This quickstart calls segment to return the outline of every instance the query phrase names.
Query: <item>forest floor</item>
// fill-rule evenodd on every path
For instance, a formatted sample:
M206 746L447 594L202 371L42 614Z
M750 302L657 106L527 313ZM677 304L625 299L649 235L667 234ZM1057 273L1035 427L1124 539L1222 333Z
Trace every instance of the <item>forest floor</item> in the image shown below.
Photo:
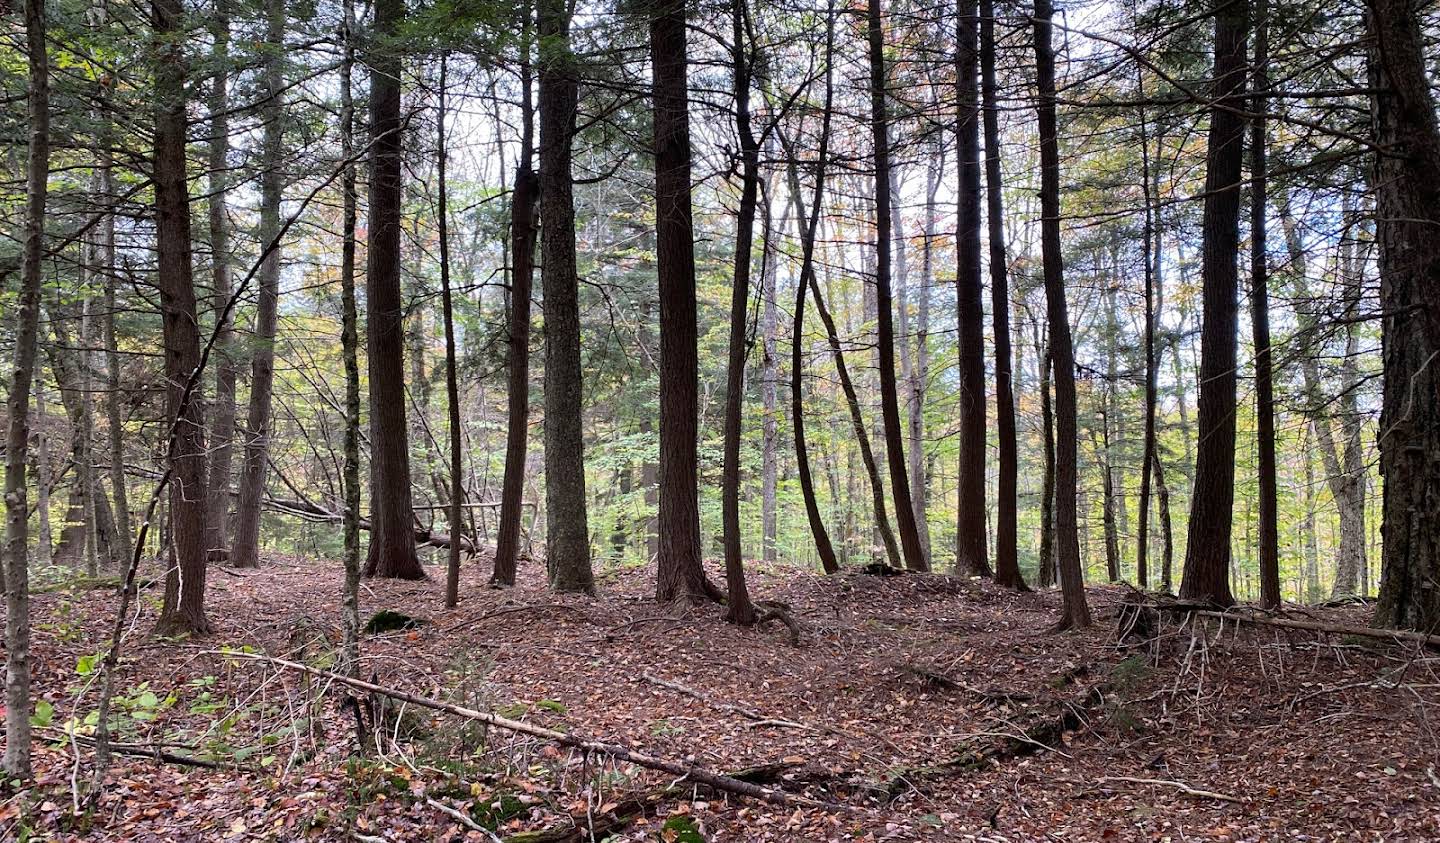
M217 634L196 642L147 638L160 594L147 589L124 654L117 741L221 762L220 770L131 756L117 758L97 809L85 820L73 814L73 760L89 750L57 738L67 720L93 710L96 693L88 658L108 637L115 602L110 588L62 588L35 596L35 693L42 700L35 784L0 803L0 839L172 840L547 841L599 839L646 841L1037 840L1436 840L1440 831L1440 658L1372 641L1201 621L1168 626L1146 644L1122 646L1114 639L1121 589L1091 589L1098 624L1086 632L1051 633L1059 595L1008 593L988 583L937 575L872 576L855 570L828 579L782 566L752 566L752 594L788 603L805 630L798 648L780 624L745 630L724 623L719 607L658 606L652 600L653 568L607 571L595 599L550 594L532 563L512 591L486 588L487 564L467 564L459 609L442 610L442 571L427 582L365 582L363 616L387 608L426 620L422 626L369 636L364 645L364 677L383 685L724 772L764 775L786 793L840 806L768 804L408 705L383 707L380 747L358 755L354 712L340 708L344 691L221 648L298 658L323 667L333 659L340 575L338 563L273 557L261 571L213 571L208 609ZM1366 608L1313 612L1325 620L1363 622Z

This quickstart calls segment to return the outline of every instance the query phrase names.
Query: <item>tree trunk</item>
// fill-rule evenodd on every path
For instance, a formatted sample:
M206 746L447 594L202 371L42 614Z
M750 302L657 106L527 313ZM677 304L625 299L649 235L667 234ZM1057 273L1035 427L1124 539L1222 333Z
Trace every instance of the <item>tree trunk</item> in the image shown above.
M405 14L404 0L377 0L371 34L374 47L367 61L370 67L370 184L366 282L371 458L371 533L364 576L417 580L426 578L415 547L405 387L403 309L400 286L402 177L401 50L395 40Z
M5 473L6 545L4 576L6 587L6 613L5 748L2 766L7 777L28 781L31 774L30 621L27 472L31 383L35 373L44 252L44 233L50 160L49 113L49 66L46 39L46 17L44 3L31 0L24 7L29 82L28 101L29 135L26 164L26 197L21 287L18 299L14 369L9 391Z
M815 185L808 216L797 220L797 227L801 229L802 258L796 289L796 300L793 312L791 359L791 415L798 475L809 526L823 570L827 574L837 573L840 568L833 545L823 522L815 492L805 435L803 379L804 319L807 289L814 276L814 254L817 230L823 201L832 114L833 90L834 0L828 0L826 20L825 79L825 96L815 169ZM788 157L794 161L794 149L787 146Z
M980 50L983 110L987 212L996 384L996 413L998 441L996 542L995 575L997 584L1023 591L1028 590L1018 565L1018 513L1017 509L1018 451L1013 388L1008 271L1005 243L996 82L995 13L993 0L980 0Z
M205 532L207 497L203 402L196 396L186 401L186 385L201 362L193 273L191 229L186 169L186 85L188 72L183 55L183 7L180 0L153 0L152 11L156 47L154 81L156 108L153 172L158 284L161 302L167 388L167 414L173 426L167 448L171 473L169 512L174 563L167 571L164 601L156 631L166 635L203 635L211 630L204 609L206 575Z
M891 294L890 177L889 126L881 0L867 0L867 32L869 45L871 128L873 144L876 235L876 294L880 395L888 464L899 532L906 568L928 572L930 565L920 541L905 462L904 433L900 423L895 365L893 310Z
M285 117L283 60L287 10L284 0L268 0L266 7L267 23L262 81L265 97L260 112L262 122L259 231L260 246L266 250L258 274L258 296L252 352L249 406L244 438L243 459L231 562L237 568L258 568L260 520L268 464L269 438L271 432L275 350L282 251L280 244L284 176L282 170Z
M1369 0L1371 110L1375 137L1383 152L1375 158L1376 213L1383 321L1384 391L1380 424L1380 467L1384 482L1381 581L1375 619L1377 626L1432 631L1440 626L1440 434L1440 376L1434 362L1440 351L1440 188L1434 177L1440 170L1440 135L1428 78L1419 13L1409 0Z
M937 200L944 163L944 141L937 143L933 157L926 169L926 192L921 279L916 291L917 303L917 318L915 334L915 357L909 389L909 473L912 501L915 508L917 525L926 559L934 558L928 522L928 474L925 443L925 400L929 377L930 355L928 335L930 323L930 300L935 278L933 252L938 222Z
M1038 583L1043 589L1055 586L1057 571L1055 545L1056 454L1055 431L1051 392L1052 367L1051 354L1048 342L1042 345L1037 324L1035 343L1040 362L1040 392L1044 465L1043 470L1038 557Z
M775 248L768 198L772 181L767 174L765 195L768 200L761 203L764 236L762 250L760 327L762 352L761 379L762 409L762 558L768 564L778 560L778 444L779 440L778 417L778 388L779 370L777 354L778 310L776 299L777 273L772 265ZM803 224L797 216L796 228Z
M981 266L981 218L980 105L977 87L977 0L962 0L957 11L957 153L960 173L957 203L957 311L959 370L958 494L955 573L963 575L991 575L986 546L986 407ZM1005 516L1004 488L999 489L1001 518L1012 522L1014 490L1012 482L1010 514Z
M34 409L36 420L35 442L36 450L32 471L35 477L37 520L36 564L42 568L52 565L53 535L51 516L53 474L47 429L48 423L43 380L32 375L35 400Z
M590 553L584 469L583 394L572 172L572 139L579 83L570 44L570 14L564 0L540 0L537 5L540 54L539 76L541 260L544 315L545 364L544 383L545 416L544 439L547 563L552 587L558 591L592 593L594 585ZM698 553L698 513L695 528Z
M1157 288L1159 284L1159 249L1154 202L1156 191L1152 189L1152 166L1145 109L1139 111L1139 136L1142 166L1141 185L1145 205L1142 234L1144 285L1144 353L1145 357L1144 424L1136 551L1136 582L1141 591L1149 589L1150 510L1153 468L1158 460L1156 421L1158 397L1158 363L1156 339L1157 321ZM1137 94L1143 98L1144 89L1142 76L1137 82Z
M451 540L448 547L445 604L449 609L457 606L461 560L461 537L464 530L464 486L461 413L451 287L446 169L447 162L446 115L447 54L442 52L438 88L436 135L437 187L437 225L445 348L449 459L449 511L448 524Z
M358 675L360 636L359 588L361 571L359 542L361 497L359 440L361 406L358 355L358 318L355 283L357 210L358 200L353 143L355 116L352 88L355 33L354 0L344 0L342 30L343 47L340 84L341 108L340 112L342 216L341 284L342 320L341 347L345 375L344 450L343 482L345 509L343 520L344 550L344 580L341 611L342 641L339 672L352 676Z
M1091 624L1080 559L1076 505L1077 487L1077 417L1074 355L1065 294L1060 228L1059 159L1055 77L1055 58L1051 40L1053 8L1050 0L1035 0L1034 33L1036 51L1041 179L1042 251L1056 406L1056 475L1055 502L1056 558L1065 609L1057 628L1085 628Z
M218 320L223 317L232 294L230 230L227 205L228 191L229 123L230 31L229 0L216 0L211 26L214 40L212 51L214 70L209 103L208 222L211 250L212 310ZM208 559L213 562L228 559L232 468L236 422L236 388L238 371L234 355L233 321L227 318L216 327L213 349L216 360L215 392L212 400L210 437L209 492L205 540Z
M1278 609L1281 602L1279 574L1278 503L1274 405L1268 298L1268 271L1266 245L1267 174L1266 169L1266 124L1263 115L1252 120L1250 148L1251 190L1250 226L1251 230L1251 306L1255 367L1259 509L1258 535L1259 547L1258 559L1261 585L1260 606L1267 609ZM1263 114L1266 103L1263 95L1269 84L1266 69L1268 58L1268 19L1267 0L1256 0L1254 11L1256 22L1252 112Z
M521 45L525 55L521 69L522 134L519 165L511 200L510 239L512 269L509 294L507 362L507 435L500 512L491 585L514 586L517 570L529 431L529 350L535 242L539 211L540 182L532 169L534 108L532 100L532 73L529 59L531 47L531 5L527 2L523 8Z
M1229 583L1234 494L1235 447L1238 229L1243 152L1244 119L1239 114L1244 105L1248 8L1244 1L1217 10L1215 25L1214 93L1217 101L1210 111L1203 224L1202 286L1203 316L1199 377L1198 444L1181 598L1228 606L1234 602Z
M719 599L719 591L707 579L702 564L698 501L698 350L696 286L690 174L691 156L688 111L686 4L681 0L656 0L650 20L650 47L652 60L656 222L660 313L660 403L659 552L656 596L659 601Z
M740 144L741 193L736 226L729 333L726 398L724 407L722 499L723 540L727 586L727 620L740 625L755 624L756 615L746 584L741 538L740 493L742 415L744 399L744 373L748 348L746 338L754 223L759 197L759 146L750 123L750 95L751 77L747 62L746 23L747 3L743 0L731 3L733 80L737 130Z

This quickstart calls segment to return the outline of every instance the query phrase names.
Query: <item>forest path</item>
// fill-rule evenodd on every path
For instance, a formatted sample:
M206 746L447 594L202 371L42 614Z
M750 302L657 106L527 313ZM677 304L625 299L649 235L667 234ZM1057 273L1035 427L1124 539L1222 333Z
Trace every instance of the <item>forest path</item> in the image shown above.
M1091 589L1101 625L1084 633L1051 634L1056 595L1009 593L986 583L936 575L870 576L855 570L831 578L752 562L752 592L788 603L807 631L795 648L782 628L736 629L713 607L656 606L649 567L608 571L595 598L552 595L532 563L509 592L485 588L486 564L467 564L458 609L442 610L439 570L429 582L370 581L361 586L364 615L386 608L427 620L420 627L374 635L365 642L364 679L729 773L774 763L785 767L779 787L856 807L850 813L764 805L679 786L650 774L412 708L387 708L384 759L346 761L356 741L352 714L341 712L313 681L216 654L218 647L245 647L327 663L341 578L338 563L274 557L259 571L214 572L209 607L218 635L200 643L129 640L120 738L135 744L172 742L261 769L255 773L188 768L122 758L88 837L68 828L70 749L40 749L38 787L0 807L0 839L22 813L54 839L197 840L488 840L426 799L460 810L508 835L626 812L628 796L644 796L644 813L615 831L615 840L681 839L690 823L710 840L863 840L1440 839L1440 659L1385 646L1377 648L1266 629L1171 628L1148 647L1117 648L1112 620L1120 589ZM85 680L76 663L103 641L114 602L104 590L50 592L36 597L37 691L53 704L52 731L69 717ZM136 629L148 632L155 606L148 591ZM1363 608L1322 613L1323 618L1355 622Z

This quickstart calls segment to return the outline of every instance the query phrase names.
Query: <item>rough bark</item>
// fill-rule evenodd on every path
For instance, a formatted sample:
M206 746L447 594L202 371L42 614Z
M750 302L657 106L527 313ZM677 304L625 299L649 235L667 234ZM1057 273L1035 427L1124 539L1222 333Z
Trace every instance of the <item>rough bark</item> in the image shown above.
M1274 396L1269 318L1266 210L1267 206L1266 121L1262 115L1252 119L1250 134L1251 203L1250 212L1251 257L1251 309L1255 364L1255 409L1257 424L1257 477L1259 494L1258 559L1261 587L1260 606L1277 610L1281 602L1279 571L1278 504ZM1267 87L1268 37L1267 0L1255 0L1254 70L1252 112L1263 114L1265 103L1263 95Z
M875 283L881 412L896 519L906 568L926 572L931 566L920 541L905 462L904 433L900 422L895 362L893 308L891 293L890 182L891 175L887 80L884 33L881 0L867 0L867 28L870 74L869 81L871 134L873 143L876 238L876 264Z
M1158 230L1155 224L1156 210L1154 204L1156 191L1152 182L1152 165L1146 112L1142 107L1139 112L1139 135L1142 169L1140 182L1144 199L1142 238L1144 285L1143 301L1144 313L1143 339L1145 364L1143 440L1136 550L1136 584L1142 591L1149 588L1150 513L1153 469L1158 458L1156 419L1158 398L1157 315L1157 289L1160 283ZM1136 89L1143 95L1143 76Z
M1034 34L1037 63L1038 116L1041 174L1041 232L1043 268L1055 393L1056 427L1055 541L1056 561L1065 606L1057 628L1084 628L1091 624L1080 559L1076 504L1077 486L1077 427L1074 353L1065 292L1060 231L1059 157L1056 109L1055 58L1051 39L1053 8L1050 0L1035 0Z
M1434 175L1440 171L1440 133L1428 80L1419 11L1409 0L1369 0L1371 106L1373 130L1381 150L1375 159L1374 177L1383 323L1384 391L1380 424L1380 467L1384 482L1381 579L1375 625L1431 632L1440 627L1440 441L1440 370L1435 363L1440 350L1440 185Z
M24 7L29 89L27 99L30 136L26 156L26 192L21 280L16 317L16 339L7 408L8 416L5 474L6 543L4 565L6 592L5 644L6 648L4 771L7 777L28 780L31 774L31 711L30 614L27 480L30 401L30 389L36 367L50 155L49 63L46 42L46 16L44 3L31 0Z
M284 176L282 170L285 118L283 58L287 8L283 0L268 0L266 7L266 46L262 78L264 98L260 113L263 130L261 145L260 205L258 235L265 252L258 274L257 306L252 347L249 403L244 438L243 457L231 560L233 567L250 568L259 566L260 515L266 479L272 419L272 404L282 250L280 244Z
M1038 545L1038 583L1043 589L1056 585L1057 576L1054 537L1055 532L1056 452L1054 415L1052 401L1052 364L1050 347L1047 341L1042 346L1037 325L1035 342L1040 361L1040 396L1042 423L1043 455L1043 469L1040 514L1040 535Z
M443 327L444 325L449 461L449 496L448 527L452 538L447 554L445 605L452 608L457 605L461 562L461 538L464 530L464 491L462 427L451 281L448 216L446 121L447 56L442 52L439 77L436 132L437 188L437 230L439 250Z
M344 546L343 557L344 579L341 610L342 642L339 671L352 677L359 672L360 623L359 590L361 571L359 536L361 499L359 442L361 405L358 354L358 317L355 285L357 209L358 204L354 144L355 112L352 89L352 76L355 53L355 29L354 0L343 0L343 47L340 78L340 109L342 217L341 287L342 321L341 345L345 380L343 491L345 508L342 524Z
M545 365L545 417L546 535L547 563L552 587L559 591L590 592L594 587L590 553L584 471L583 392L573 190L571 178L572 138L579 84L569 39L570 16L565 0L541 0L537 4L540 53L539 84L541 258L544 317ZM698 555L698 513L695 526L696 551Z
M203 401L185 399L185 385L202 361L193 278L191 226L186 178L186 88L188 72L184 58L183 4L178 0L152 0L152 20L156 43L154 82L156 108L153 171L158 286L160 294L167 389L167 415L174 424L167 455L171 475L169 494L170 547L174 562L167 572L164 601L156 631L171 635L201 635L211 631L204 607L206 577L205 526L207 513L206 456Z
M369 208L366 283L371 459L371 493L372 527L364 574L368 577L425 579L414 543L412 498L406 405L403 306L400 285L400 247L402 190L401 51L396 36L405 15L404 0L376 0L367 61L370 68L370 151Z
M1201 358L1199 371L1198 444L1181 597L1227 607L1234 602L1229 583L1234 499L1237 313L1240 189L1243 154L1244 121L1238 112L1243 109L1247 59L1248 7L1244 1L1217 9L1215 18L1214 106L1210 109L1203 225Z

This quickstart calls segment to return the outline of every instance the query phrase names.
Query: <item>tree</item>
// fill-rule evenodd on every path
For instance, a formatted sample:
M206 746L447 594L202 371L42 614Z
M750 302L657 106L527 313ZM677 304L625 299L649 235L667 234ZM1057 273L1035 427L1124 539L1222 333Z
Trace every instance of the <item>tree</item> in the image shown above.
M541 234L541 273L544 303L545 373L545 469L546 473L547 559L552 587L559 591L591 592L593 588L584 479L583 394L573 192L571 173L572 141L578 93L577 71L569 40L570 15L565 0L539 0L537 26L540 49L539 85Z
M355 285L357 208L358 203L354 143L355 112L352 89L352 76L355 54L355 29L354 0L343 0L341 34L343 49L340 70L340 111L342 218L341 266L340 270L342 321L341 341L345 388L342 480L345 508L342 527L344 580L341 611L342 641L339 670L354 677L359 671L359 644L361 633L359 603L359 590L361 571L359 542L361 497L359 444L361 403L358 356L358 317Z
M1239 218L1244 126L1243 112L1246 71L1247 4L1243 1L1217 8L1215 15L1214 103L1210 110L1203 218L1201 363L1198 414L1199 437L1181 597L1227 606L1234 602L1229 583L1234 494L1236 410L1236 363Z
M164 600L156 631L168 635L203 635L211 630L204 608L206 580L205 528L208 505L203 407L201 400L186 400L186 385L202 362L193 277L191 226L186 168L186 124L188 71L184 56L183 4L178 0L152 0L152 17L156 42L154 80L156 110L152 172L157 259L156 276L160 293L167 387L167 414L172 428L167 455L170 464L169 509L171 563L167 570Z
M1053 8L1050 0L1036 0L1033 29L1037 63L1038 114L1041 178L1040 202L1043 270L1047 304L1050 355L1055 393L1056 434L1054 519L1056 563L1064 602L1063 615L1057 625L1059 629L1088 627L1091 623L1080 561L1076 502L1078 442L1074 354L1065 292L1060 232L1059 157L1056 111L1055 58L1051 40Z
M1012 374L1010 311L1007 258L1005 245L995 60L995 13L993 0L980 0L980 53L984 132L986 194L996 382L996 406L998 453L995 577L998 585L1028 591L1018 565L1018 514L1017 509L1018 453Z
M697 454L698 373L696 287L690 175L691 156L688 111L686 8L684 0L653 0L650 21L650 48L652 65L657 266L660 309L660 395L659 546L656 600L662 601L719 599L719 591L708 581L701 563Z
M1251 245L1251 303L1252 329L1255 352L1255 408L1257 423L1257 478L1259 489L1259 570L1261 582L1261 607L1276 610L1280 605L1277 468L1275 434L1275 416L1269 317L1266 223L1267 203L1266 130L1263 95L1267 87L1268 37L1267 0L1255 0L1254 68L1252 110L1257 116L1251 121L1250 144L1251 193L1250 223Z
M404 372L403 304L400 287L400 249L402 182L401 56L397 33L405 15L404 0L376 0L371 44L367 59L370 69L370 178L366 287L371 449L371 536L364 573L369 577L424 579L414 540Z
M244 455L231 560L233 566L248 569L259 566L259 534L271 435L274 374L282 250L279 242L284 182L282 168L286 114L285 110L283 62L286 24L285 0L266 0L266 47L262 73L264 97L260 111L263 127L261 159L259 235L264 254L258 275L259 286L251 364L250 393L243 451ZM228 477L215 480L228 486Z
M867 0L867 30L870 72L870 111L874 166L875 238L875 294L881 409L892 492L905 564L908 569L926 571L930 565L920 541L905 462L904 433L900 423L895 365L893 314L890 272L891 250L891 222L890 151L885 44L881 0Z
M1369 0L1368 13L1371 116L1378 148L1374 169L1383 327L1384 388L1380 427L1380 465L1384 483L1381 578L1375 621L1378 626L1433 631L1440 627L1440 463L1440 376L1433 362L1440 353L1440 190L1434 175L1440 171L1440 133L1429 83L1419 11L1409 0Z
M50 165L50 131L49 60L46 42L46 14L44 2L30 0L23 5L29 88L27 100L30 132L26 157L26 197L20 297L18 301L14 372L9 389L5 476L6 538L4 576L6 591L6 615L5 746L3 765L6 776L28 781L31 775L30 614L27 477L29 436L30 388L35 375L45 238L45 223Z
M453 608L458 604L464 505L464 492L461 409L458 382L455 334L451 283L448 215L446 115L447 55L442 52L437 95L436 150L437 172L437 220L445 349L448 430L449 440L449 523L450 539L447 555L445 606Z
M958 203L957 276L957 307L959 371L959 461L955 571L961 575L991 575L986 546L986 387L985 383L981 259L981 188L980 133L981 111L977 84L978 40L978 8L976 0L964 0L958 6L957 33L957 146L960 171ZM1013 515L1013 504L1008 514L1003 497L998 503L1002 532Z
M500 511L491 583L500 586L514 586L518 559L529 427L529 350L535 242L539 209L537 205L540 184L533 169L534 147L534 107L532 97L531 43L532 17L530 4L526 3L522 12L521 111L521 134L520 158L511 199L510 244L513 266L510 276L506 362L507 380L507 428Z
M740 532L740 468L744 375L748 346L746 337L754 225L759 198L759 164L760 146L751 123L750 95L751 71L748 62L746 36L746 0L734 0L731 7L733 80L737 132L740 140L741 194L737 217L728 344L727 386L724 414L724 458L722 484L723 534L728 603L727 618L734 623L747 626L755 623L756 615L746 584Z

